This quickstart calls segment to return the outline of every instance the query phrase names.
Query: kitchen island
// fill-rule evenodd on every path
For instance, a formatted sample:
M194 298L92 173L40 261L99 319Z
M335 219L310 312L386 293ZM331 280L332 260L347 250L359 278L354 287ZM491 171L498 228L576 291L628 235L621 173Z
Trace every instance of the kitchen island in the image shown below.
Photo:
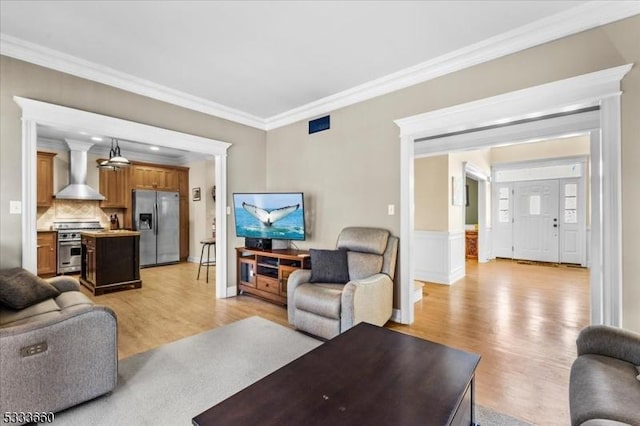
M79 282L92 291L94 295L99 295L108 291L141 288L142 283L140 279L139 264L140 233L136 231L119 230L93 232L89 231L81 233L82 252L81 275Z

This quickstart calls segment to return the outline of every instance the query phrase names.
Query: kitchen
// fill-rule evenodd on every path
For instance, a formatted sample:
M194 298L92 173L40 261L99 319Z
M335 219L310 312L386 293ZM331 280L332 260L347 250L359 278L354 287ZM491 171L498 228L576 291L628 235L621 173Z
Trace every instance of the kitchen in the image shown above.
M207 197L213 187L213 158L194 157L189 152L162 147L162 153L158 153L159 148L144 144L90 135L85 132L71 132L40 125L38 129L37 186L38 274L42 276L82 272L82 255L81 236L106 236L103 230L119 230L117 237L132 236L121 230L135 230L140 233L139 263L142 267L186 261L198 261L199 240L211 234L214 207L213 197ZM132 159L130 166L98 167L100 163L116 154ZM204 187L202 200L191 199L190 180L199 188ZM165 220L160 224L158 213ZM163 217L162 212L174 212ZM169 230L164 235L162 229Z

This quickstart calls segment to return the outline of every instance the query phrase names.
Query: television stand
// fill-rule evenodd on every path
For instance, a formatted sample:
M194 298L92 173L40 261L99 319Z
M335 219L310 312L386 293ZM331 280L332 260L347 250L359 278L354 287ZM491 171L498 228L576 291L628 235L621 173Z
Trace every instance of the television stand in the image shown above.
M294 271L300 269L310 269L310 257L309 252L305 250L283 249L262 250L244 247L236 248L237 260L237 294L245 293L256 296L278 304L287 305L287 286L289 275Z

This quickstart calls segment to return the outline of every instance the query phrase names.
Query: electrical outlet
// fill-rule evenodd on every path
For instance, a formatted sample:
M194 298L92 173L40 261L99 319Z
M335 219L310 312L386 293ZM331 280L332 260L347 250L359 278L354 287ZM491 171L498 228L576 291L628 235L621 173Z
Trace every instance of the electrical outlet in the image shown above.
M389 204L388 207L388 215L394 215L395 213L395 205L393 204Z

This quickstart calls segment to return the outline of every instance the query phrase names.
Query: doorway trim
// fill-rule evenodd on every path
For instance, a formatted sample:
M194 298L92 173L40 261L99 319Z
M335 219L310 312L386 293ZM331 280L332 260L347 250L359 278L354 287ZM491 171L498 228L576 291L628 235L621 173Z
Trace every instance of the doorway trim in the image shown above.
M592 179L599 179L599 185L591 185L591 199L595 210L599 210L601 214L592 216L592 254L591 275L592 301L592 323L601 323L620 326L622 322L621 243L621 177L620 82L634 64L620 66L549 83L400 119L393 121L400 127L400 170L405 171L400 175L401 225L400 250L404 254L400 260L401 291L399 321L410 325L414 320L414 307L412 302L413 274L414 186L413 165L416 141L424 138L503 124L523 119L579 110L585 108L598 106L598 128L581 128L582 132L590 130L592 135L592 164L598 166L601 170L592 169ZM477 148L479 142L467 139L456 142L449 138L445 145L437 139L421 142L421 154L429 152L438 153L448 150ZM555 130L556 137L579 129L568 127ZM520 142L540 137L533 125L529 138L521 137ZM594 137L594 132L602 136L597 142ZM601 308L601 315L593 315ZM496 142L487 141L486 147Z
M488 184L490 180L490 176L480 167L471 162L466 161L462 163L463 169L463 177L470 177L478 182L478 226L477 230L478 234L477 249L478 250L477 257L478 263L487 263L491 257L491 242L487 217L487 205L486 200L489 195ZM466 225L466 221L464 221L463 225Z
M38 125L52 126L71 131L81 131L165 147L180 146L181 149L215 156L215 164L216 200L226 200L226 177L227 149L232 145L222 141L202 137L108 116L16 96L14 100L22 108L22 201L23 205L22 220L22 267L34 273L37 271L37 236L36 229L37 207L36 199L37 191L36 184L37 178L36 156L37 150ZM221 268L216 268L216 298L223 298L227 296L227 227L226 202L216 203L216 217L219 225L217 235L216 254L217 264L226 265Z

